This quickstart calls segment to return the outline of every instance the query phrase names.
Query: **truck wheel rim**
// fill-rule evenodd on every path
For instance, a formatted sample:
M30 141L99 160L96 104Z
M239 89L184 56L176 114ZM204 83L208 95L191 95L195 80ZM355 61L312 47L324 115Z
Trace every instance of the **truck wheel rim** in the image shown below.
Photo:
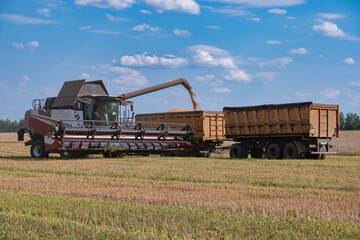
M41 155L41 147L37 145L33 148L33 153L35 157L40 157Z

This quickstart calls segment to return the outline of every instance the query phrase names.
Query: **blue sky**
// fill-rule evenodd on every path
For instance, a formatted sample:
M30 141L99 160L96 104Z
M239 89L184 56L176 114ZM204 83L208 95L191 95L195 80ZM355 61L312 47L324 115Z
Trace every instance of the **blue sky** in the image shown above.
M360 112L360 1L356 0L167 0L76 0L72 1L46 0L0 0L0 119L20 119L31 106L32 99L56 96L64 81L86 78L92 80L103 79L110 93L116 95L182 77L187 78L192 85L202 110L221 110L225 106L241 106L263 104L308 101L321 103L340 104L341 112ZM190 99L184 89L177 87L133 99L136 113L163 112L174 108L191 109Z

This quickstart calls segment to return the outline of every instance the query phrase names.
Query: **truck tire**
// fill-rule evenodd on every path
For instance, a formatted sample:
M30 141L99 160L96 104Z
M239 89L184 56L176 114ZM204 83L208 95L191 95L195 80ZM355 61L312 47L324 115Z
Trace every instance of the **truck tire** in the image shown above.
M45 146L43 141L41 140L34 140L32 143L30 150L31 156L35 158L43 158L48 157L48 153L45 152Z
M281 159L283 156L283 152L281 144L277 143L272 143L267 147L266 152L266 157L269 159Z
M251 158L263 158L263 152L264 152L262 147L252 147L250 151Z
M230 149L230 157L233 158L248 158L249 153L249 149L243 144L233 144Z
M292 142L287 144L286 144L284 148L283 155L284 159L297 159L301 156L299 156L297 146L293 143Z

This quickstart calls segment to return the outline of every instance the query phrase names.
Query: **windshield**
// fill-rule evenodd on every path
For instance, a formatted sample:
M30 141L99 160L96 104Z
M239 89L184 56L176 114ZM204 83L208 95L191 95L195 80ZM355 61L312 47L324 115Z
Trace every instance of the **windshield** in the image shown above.
M95 104L86 104L85 107L85 120L96 120L109 122L110 121L117 121L117 117L119 108L119 102L112 100L96 100Z

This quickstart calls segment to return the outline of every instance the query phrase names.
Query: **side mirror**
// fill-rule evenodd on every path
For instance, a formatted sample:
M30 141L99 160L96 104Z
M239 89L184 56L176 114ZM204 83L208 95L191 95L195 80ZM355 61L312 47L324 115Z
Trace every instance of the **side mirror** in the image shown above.
M134 105L130 105L131 110L133 113L134 109Z

